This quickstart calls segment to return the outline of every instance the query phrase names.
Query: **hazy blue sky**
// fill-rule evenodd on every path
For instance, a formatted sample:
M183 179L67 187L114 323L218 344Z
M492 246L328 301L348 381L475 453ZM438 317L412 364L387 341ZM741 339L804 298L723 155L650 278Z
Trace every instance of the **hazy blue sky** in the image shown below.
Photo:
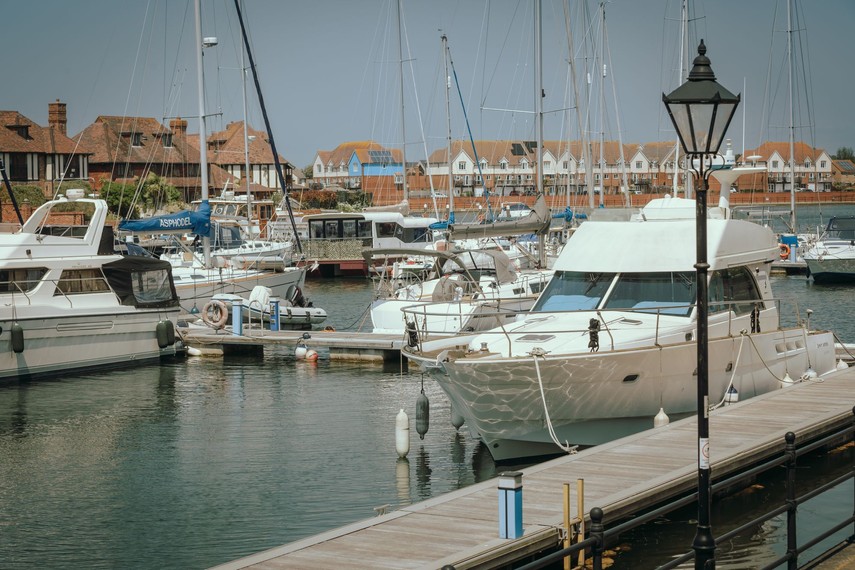
M58 98L68 104L68 134L77 134L100 114L189 118L191 132L198 132L193 0L4 0L2 43L4 62L0 109L17 110L40 124L47 124L47 104ZM245 0L244 11L279 152L300 168L310 163L318 149L332 149L343 141L372 139L389 146L401 145L396 2L392 0ZM566 5L573 37L580 107L590 115L589 136L633 143L676 139L661 105L661 95L678 85L680 0L613 0L606 4L606 43L597 13L599 2L578 0L542 0L546 139L580 137L568 69L569 53L564 14ZM533 139L533 0L403 0L407 158L413 161L444 145L447 132L440 29L447 35L474 138ZM743 97L745 128L742 107L728 132L738 150L769 140L787 140L789 126L786 50L787 10L785 0L692 0L691 53L703 37L719 82ZM799 3L794 13L796 138L834 152L841 146L855 147L852 56L855 49L855 0L813 0ZM242 117L238 27L232 0L202 0L204 36L218 36L220 45L205 52L207 113L223 113L209 119L209 132ZM451 102L452 137L468 137L461 104L454 89ZM601 69L592 56L604 54L608 72L604 90L596 76L587 90L585 67ZM252 82L248 82L250 125L264 129Z

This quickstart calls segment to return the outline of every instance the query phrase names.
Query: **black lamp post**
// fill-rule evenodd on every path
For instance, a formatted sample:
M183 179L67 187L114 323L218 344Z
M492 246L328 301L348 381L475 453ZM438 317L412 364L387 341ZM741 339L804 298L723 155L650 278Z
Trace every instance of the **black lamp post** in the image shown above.
M732 93L717 83L706 54L706 47L702 39L688 80L668 95L663 94L663 101L674 125L690 166L700 182L696 195L696 235L697 325L697 403L698 425L698 523L693 545L696 569L715 568L715 541L710 526L711 487L709 444L708 383L708 317L707 206L708 179L711 171L707 164L718 152L741 97Z

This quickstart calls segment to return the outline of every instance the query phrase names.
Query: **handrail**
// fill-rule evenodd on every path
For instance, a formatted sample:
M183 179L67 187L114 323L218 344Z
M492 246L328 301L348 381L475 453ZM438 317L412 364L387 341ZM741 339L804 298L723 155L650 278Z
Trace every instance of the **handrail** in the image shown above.
M764 567L763 570L775 568L786 562L789 568L797 568L799 555L855 522L855 515L851 515L799 546L796 540L796 519L799 505L848 481L855 478L855 468L850 468L849 472L823 484L815 489L797 497L795 493L797 458L826 445L839 442L844 436L855 441L855 406L852 423L820 439L812 441L796 448L796 435L789 431L784 437L785 443L784 448L776 457L714 484L712 488L713 492L752 480L758 474L782 466L786 467L786 500L750 521L718 537L718 541L724 542L787 512L787 552ZM604 514L601 508L592 508L590 512L591 525L589 538L572 546L553 552L522 566L517 570L536 570L556 563L589 546L591 550L593 569L598 570L602 568L603 551L606 541L654 520L670 512L687 506L697 501L698 491L665 503L659 507L606 530L602 526ZM691 550L656 569L661 570L672 569L694 558L695 551ZM855 540L854 531L849 541Z

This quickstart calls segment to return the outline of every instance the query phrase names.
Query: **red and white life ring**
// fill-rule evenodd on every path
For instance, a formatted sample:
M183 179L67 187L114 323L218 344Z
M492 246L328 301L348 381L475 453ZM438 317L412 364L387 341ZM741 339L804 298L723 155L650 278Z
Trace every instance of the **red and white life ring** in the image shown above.
M790 247L786 244L779 244L780 252L780 258L783 259L788 259L790 256L791 251Z
M220 329L224 328L229 316L227 307L225 303L219 300L211 300L203 307L202 314L202 320L209 326L216 329Z

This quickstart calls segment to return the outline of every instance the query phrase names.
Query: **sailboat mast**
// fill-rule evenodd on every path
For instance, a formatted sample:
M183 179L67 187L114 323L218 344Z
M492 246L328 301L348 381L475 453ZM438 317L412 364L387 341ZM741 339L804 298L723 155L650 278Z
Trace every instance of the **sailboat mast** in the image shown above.
M250 180L251 176L250 171L249 146L247 119L247 101L246 80L245 51L242 44L241 49L241 68L242 90L243 118L243 125L245 164L246 196L247 210L247 233L250 238L254 237L252 230L252 205L250 187Z
M447 127L447 155L448 177L448 189L449 211L454 212L454 195L452 153L452 139L450 109L450 100L451 78L449 73L448 62L450 57L447 37L444 33L441 38L442 40L444 59L446 82L446 91L445 95Z
M538 200L542 199L544 190L543 185L544 176L543 167L543 99L545 95L542 83L542 29L541 0L536 0L534 12L535 28L535 79L536 91L535 95L537 152L537 192ZM545 232L538 232L538 259L539 267L546 268Z
M402 143L401 147L402 155L402 183L403 199L408 201L406 146L405 110L404 105L404 69L402 41L402 31L403 25L401 11L401 0L398 0L397 5L398 29L398 44L399 66L400 92L400 105L401 121Z
M789 163L790 177L790 230L795 233L796 229L795 202L795 165L794 134L795 122L794 118L793 69L793 56L792 39L793 31L791 10L792 2L788 0L787 5L787 12L788 30L787 41L788 75L789 121L789 145L790 159Z
M605 168L606 164L604 151L605 137L605 95L606 67L604 55L605 47L605 1L600 2L601 23L600 50L599 64L600 82L600 140L599 157L600 179L599 207L603 207L604 203L605 185Z
M274 164L280 185L285 198L285 202L298 252L302 254L303 250L294 218L290 200L289 192L283 174L278 152L276 148L274 136L264 102L259 80L242 15L242 11L240 7L240 0L233 0L241 29L241 33L246 54L249 60L250 68L252 72L257 95L273 156Z
M209 199L207 149L206 121L204 87L203 54L201 16L201 0L195 0L195 7L196 49L197 69L198 97L199 120L200 122L199 131L200 163L201 189L202 204L207 204ZM202 238L204 260L206 265L210 259L210 239L207 235Z

